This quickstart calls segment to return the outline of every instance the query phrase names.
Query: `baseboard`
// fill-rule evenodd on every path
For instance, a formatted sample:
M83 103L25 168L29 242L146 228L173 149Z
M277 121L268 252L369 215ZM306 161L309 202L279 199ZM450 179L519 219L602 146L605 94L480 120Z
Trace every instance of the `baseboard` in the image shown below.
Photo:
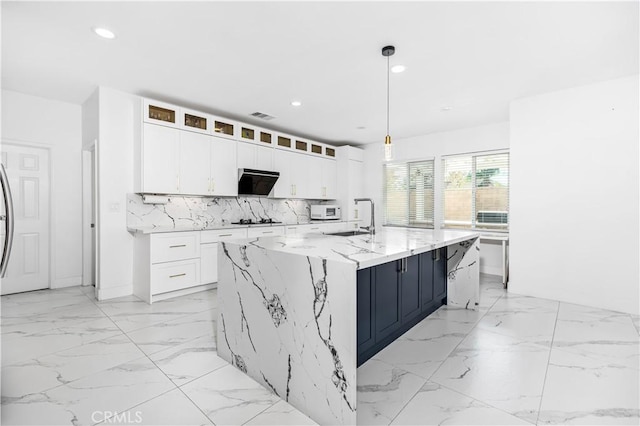
M480 268L480 273L484 274L502 276L502 268L499 266L494 266L496 267L490 266L483 266L481 263Z
M75 277L70 277L58 279L54 279L51 284L51 289L63 288L67 287L78 286L82 285L82 276L73 276Z
M133 287L130 283L129 285L112 287L102 288L102 287L98 289L97 296L99 301L107 300L120 297L132 295L133 293Z

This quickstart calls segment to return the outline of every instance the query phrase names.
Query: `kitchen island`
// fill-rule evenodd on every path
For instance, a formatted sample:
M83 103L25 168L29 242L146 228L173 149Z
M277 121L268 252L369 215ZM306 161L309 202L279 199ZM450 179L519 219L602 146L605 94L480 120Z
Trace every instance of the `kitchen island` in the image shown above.
M386 227L373 236L368 234L348 237L314 234L249 239L224 242L218 252L219 281L218 286L219 311L217 340L218 354L320 424L356 424L356 370L358 365L443 304L469 309L477 309L479 286L479 255L478 234L464 231L424 230Z

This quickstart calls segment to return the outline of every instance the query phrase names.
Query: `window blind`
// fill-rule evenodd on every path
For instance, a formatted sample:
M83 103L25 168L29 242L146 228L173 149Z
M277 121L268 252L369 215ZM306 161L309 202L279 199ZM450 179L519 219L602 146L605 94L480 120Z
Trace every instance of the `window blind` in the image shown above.
M445 228L464 228L494 230L508 230L509 194L509 155L506 151L501 153L479 154L447 157L443 158L443 189L442 193L443 223Z
M384 171L385 181L384 185L385 193L384 199L385 205L385 224L392 225L433 228L434 208L434 160L428 160L419 162L397 163L385 164Z

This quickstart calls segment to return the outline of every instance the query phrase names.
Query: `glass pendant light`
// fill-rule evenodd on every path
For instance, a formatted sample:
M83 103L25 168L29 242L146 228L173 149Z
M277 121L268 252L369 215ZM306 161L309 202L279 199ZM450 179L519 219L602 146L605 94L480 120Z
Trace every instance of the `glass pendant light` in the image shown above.
M389 130L390 102L389 92L390 82L389 76L390 76L390 58L395 52L395 47L391 45L382 48L382 55L387 58L387 101L386 108L387 106L386 115L387 120L386 127L387 133L385 137L384 148L384 161L393 161L393 147Z

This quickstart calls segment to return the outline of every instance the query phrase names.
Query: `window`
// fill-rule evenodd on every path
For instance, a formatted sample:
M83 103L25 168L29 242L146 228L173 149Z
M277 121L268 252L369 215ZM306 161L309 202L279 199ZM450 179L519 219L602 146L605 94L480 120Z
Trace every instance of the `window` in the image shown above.
M418 227L433 228L434 218L434 160L404 163L390 163L384 165L384 179L385 224Z
M498 153L492 153L444 157L443 162L443 188L442 199L444 228L466 228L490 230L508 230L509 190L509 155L506 151Z

